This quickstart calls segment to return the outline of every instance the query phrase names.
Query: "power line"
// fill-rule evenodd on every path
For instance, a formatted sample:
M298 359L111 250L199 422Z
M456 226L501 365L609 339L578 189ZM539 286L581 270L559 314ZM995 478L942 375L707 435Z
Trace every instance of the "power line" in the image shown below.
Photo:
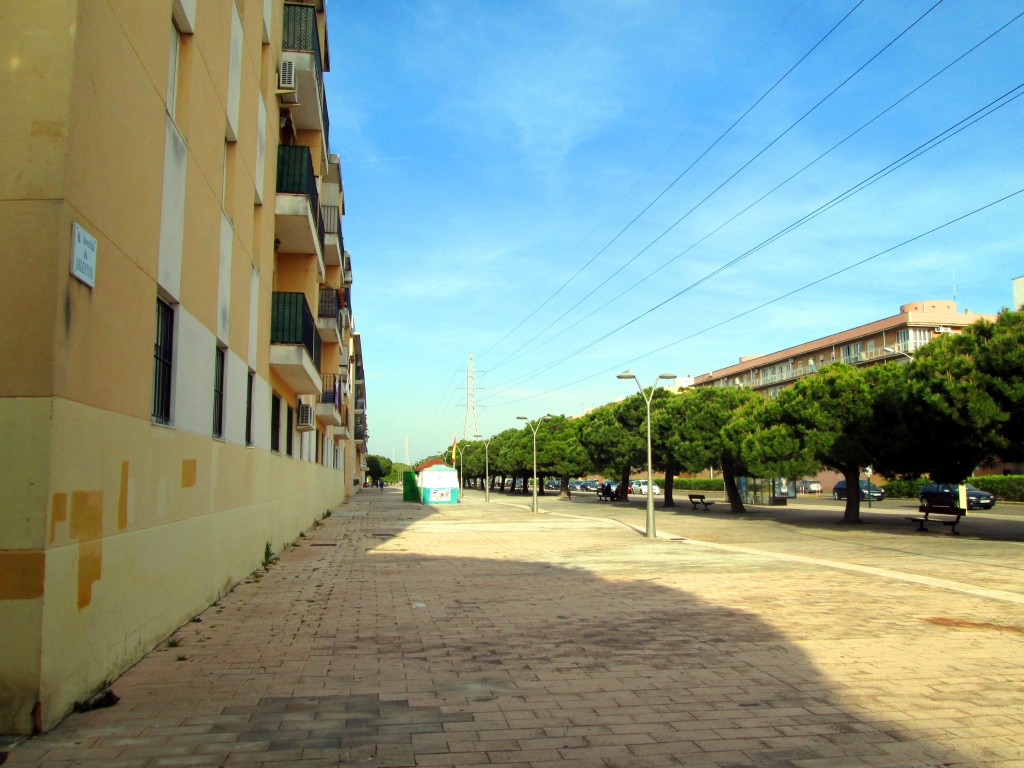
M633 184L606 212L603 216L580 241L562 262L563 264L576 253L604 223L612 213L620 208L622 203L627 199L678 143L720 98L739 76L777 35L804 4L804 0L800 1L775 30L747 60L744 64L704 107L673 140L659 156ZM512 335L574 281L594 260L682 178L682 173L650 203L622 230L597 253L551 294L503 336L486 349L481 355L486 355Z
M570 324L541 342L538 346L543 346L553 341L576 327L607 307L617 298L629 293L727 226L813 166L944 73L1024 16L1024 12L1021 12L941 68L839 141L781 182L671 258L624 290L617 296L596 307ZM499 365L521 358L523 354L513 354ZM581 305L580 301L573 308ZM530 351L537 351L535 346Z
M666 187L638 213L596 253L534 311L483 353L485 355L510 336L538 311L571 283L584 271L669 191L699 162L716 146L754 109L770 94L807 58L863 4L864 0L859 0L854 7L849 11L794 64L779 78L755 101ZM578 303L536 335L510 354L514 355L576 307ZM685 134L699 116L684 130ZM701 114L707 111L710 105Z
M937 226L831 273L748 309L667 344L604 369L596 373L527 397L503 402L498 406L505 406L544 396L601 376L685 342L802 292L932 234L1013 198L1024 193L1023 187Z
M649 243L617 268L607 279L608 283L693 213L797 126L919 23L945 0L937 0L934 4L877 51L803 114L756 153ZM515 355L521 351L586 301L592 299L595 294L586 294L585 296L501 361L491 366L491 370L495 370L512 361ZM716 145L759 102L755 102L748 110L674 181L673 185ZM627 227L632 225L647 209L646 207ZM800 62L796 63L783 78L793 71ZM856 8L847 13L848 17ZM842 20L829 33L841 24ZM771 90L761 97L763 99ZM809 55L810 50L803 58Z
M839 204L931 150L1024 95L1024 81L997 98L970 114L849 188L754 246L655 305L596 339L551 363L515 378L506 384L494 389L495 394L550 370L611 336L704 283Z

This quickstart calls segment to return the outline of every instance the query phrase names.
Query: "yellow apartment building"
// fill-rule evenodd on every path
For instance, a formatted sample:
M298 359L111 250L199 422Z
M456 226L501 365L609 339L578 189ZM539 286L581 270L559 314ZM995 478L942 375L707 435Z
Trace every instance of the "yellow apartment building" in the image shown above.
M0 14L0 75L8 117L0 131L0 239L6 251L0 262L0 488L0 732L25 733L46 729L260 565L268 548L277 552L362 485L367 435L361 340L354 330L351 299L352 261L341 234L345 203L339 156L331 153L324 76L330 65L324 0L42 0L3 4Z
M898 314L771 353L741 357L737 364L694 377L694 386L746 386L773 397L784 387L798 379L814 373L824 366L837 361L857 365L910 360L915 351L939 334L954 333L982 319L995 322L997 315L961 312L953 301L934 300L909 303L901 306Z

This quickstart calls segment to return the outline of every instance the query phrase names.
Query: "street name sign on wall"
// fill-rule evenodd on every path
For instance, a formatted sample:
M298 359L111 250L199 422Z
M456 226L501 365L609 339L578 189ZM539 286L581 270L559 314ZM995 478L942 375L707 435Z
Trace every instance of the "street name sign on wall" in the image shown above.
M77 223L73 223L72 230L72 240L71 275L90 287L94 287L95 283L97 244L97 240Z

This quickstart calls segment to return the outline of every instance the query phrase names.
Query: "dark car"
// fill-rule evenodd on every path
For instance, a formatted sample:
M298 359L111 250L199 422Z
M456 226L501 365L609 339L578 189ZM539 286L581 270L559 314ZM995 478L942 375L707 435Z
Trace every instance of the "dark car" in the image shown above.
M600 488L600 483L596 480L588 479L580 482L580 489L587 491L596 491Z
M864 479L859 482L861 500L867 500L869 492L871 500L876 501L880 501L884 499L884 489L869 483ZM840 500L848 497L846 480L841 480L834 486L832 494L834 499Z
M921 504L926 507L947 507L954 508L959 507L959 498L958 487L952 484L936 483L929 483L921 488L919 494ZM996 496L988 492L979 489L967 483L967 509L991 509L996 502Z

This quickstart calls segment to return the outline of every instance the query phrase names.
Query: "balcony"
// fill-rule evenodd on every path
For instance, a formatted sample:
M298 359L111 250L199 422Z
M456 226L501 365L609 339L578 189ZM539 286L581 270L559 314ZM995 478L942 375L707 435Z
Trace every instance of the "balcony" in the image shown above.
M319 292L319 304L317 326L322 341L333 344L340 345L343 325L342 312L337 289L321 286Z
M366 408L366 398L356 398L354 402L354 407L356 412L361 414L365 412Z
M342 283L344 288L349 288L353 281L351 257L349 253L345 250L344 254L342 272Z
M316 325L303 292L274 292L272 298L272 310L270 366L296 394L309 394L322 395L323 383L319 372L321 341L316 331Z
M278 149L275 213L275 250L282 253L315 255L318 261L320 280L324 272L323 261L324 241L323 222L320 215L319 196L309 148L304 146L280 145Z
M317 22L317 9L311 5L285 3L284 8L282 51L282 70L289 69L293 72L295 93L283 95L282 100L285 104L293 104L290 109L294 127L304 130L317 130L322 133L325 152L329 152L329 118L323 82L324 60L321 54L320 37Z
M336 205L321 205L321 216L324 226L324 261L327 266L340 266L342 261L342 255L344 251L343 238L341 231L340 208Z
M341 412L341 399L342 385L338 374L322 373L323 390L317 403L315 405L315 414L324 424L338 426L342 425Z

